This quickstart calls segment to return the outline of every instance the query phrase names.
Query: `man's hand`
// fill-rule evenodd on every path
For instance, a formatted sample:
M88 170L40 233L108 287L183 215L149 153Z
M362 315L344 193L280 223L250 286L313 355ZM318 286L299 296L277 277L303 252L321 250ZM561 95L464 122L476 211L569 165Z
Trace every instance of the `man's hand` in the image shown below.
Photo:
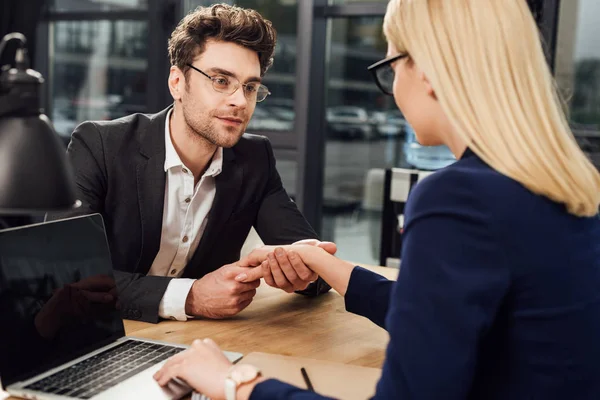
M187 315L201 316L213 319L222 319L235 315L247 307L252 301L256 293L256 289L260 284L260 279L244 283L235 280L236 276L246 273L252 268L242 267L237 264L228 264L206 275L202 278L194 282L186 300L185 311Z
M263 276L266 283L270 286L281 289L289 293L306 289L309 284L317 279L318 275L309 268L298 254L292 250L295 248L298 249L306 246L319 248L331 254L335 254L337 247L333 242L323 242L313 239L308 239L297 242L290 246L279 247L273 246L264 246L251 252L246 258L240 261L240 265L247 266L256 266L256 269L248 273L242 273L235 279L242 282L258 279ZM287 252L283 249L288 249L292 251Z

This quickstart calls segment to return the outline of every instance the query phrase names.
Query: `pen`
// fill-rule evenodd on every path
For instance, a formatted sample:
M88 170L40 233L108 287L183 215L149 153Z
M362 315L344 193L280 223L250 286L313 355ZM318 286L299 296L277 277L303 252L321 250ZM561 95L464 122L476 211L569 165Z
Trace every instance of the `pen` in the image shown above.
M306 385L308 389L309 390L313 392L314 392L314 389L306 371L304 367L301 367L301 372Z

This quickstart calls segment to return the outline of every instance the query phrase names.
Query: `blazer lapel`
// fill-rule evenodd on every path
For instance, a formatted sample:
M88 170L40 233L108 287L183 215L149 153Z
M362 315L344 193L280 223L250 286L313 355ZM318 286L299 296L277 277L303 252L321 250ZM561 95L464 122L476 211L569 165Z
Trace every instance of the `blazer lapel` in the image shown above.
M170 107L154 117L141 140L140 152L142 156L136 167L137 179L138 199L140 211L142 232L142 246L139 260L135 272L144 273L148 272L156 255L159 251L161 239L166 177L164 169L165 155L165 127L166 117Z
M243 179L244 172L242 167L235 162L235 156L232 149L224 149L224 156L222 172L215 178L216 190L216 194L210 211L208 217L208 222L201 240L196 251L187 266L185 271L184 276L198 278L211 271L207 269L205 261L208 257L214 242L218 236L223 226L227 221L232 213L238 201Z

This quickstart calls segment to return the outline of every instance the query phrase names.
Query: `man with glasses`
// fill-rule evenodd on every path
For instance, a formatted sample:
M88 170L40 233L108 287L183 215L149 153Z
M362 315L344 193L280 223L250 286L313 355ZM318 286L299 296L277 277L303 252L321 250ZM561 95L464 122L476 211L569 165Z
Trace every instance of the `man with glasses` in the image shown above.
M156 115L135 114L114 121L82 123L74 132L68 150L68 155L74 167L82 208L69 214L51 215L55 218L99 212L104 218L121 300L121 310L125 318L156 322L161 318L185 320L191 317L223 318L235 315L250 304L260 282L241 283L248 268L237 264L242 246L252 225L266 244L286 244L307 239L333 253L336 245L318 242L314 232L285 191L275 165L272 148L266 138L244 133L257 103L265 100L270 92L260 81L271 64L277 35L270 22L253 10L220 4L195 10L181 21L169 39L170 73L168 84L174 104ZM321 280L298 259L273 269L266 282L289 292L298 291L313 295L329 290L329 286Z

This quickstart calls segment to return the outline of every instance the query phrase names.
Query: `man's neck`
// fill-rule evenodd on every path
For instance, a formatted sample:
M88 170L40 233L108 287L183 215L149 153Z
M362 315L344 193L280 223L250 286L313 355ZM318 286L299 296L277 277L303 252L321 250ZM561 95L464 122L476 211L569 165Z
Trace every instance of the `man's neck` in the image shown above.
M176 151L184 165L193 173L196 183L198 182L208 167L218 147L194 133L187 125L180 110L173 109L169 123L171 140Z

